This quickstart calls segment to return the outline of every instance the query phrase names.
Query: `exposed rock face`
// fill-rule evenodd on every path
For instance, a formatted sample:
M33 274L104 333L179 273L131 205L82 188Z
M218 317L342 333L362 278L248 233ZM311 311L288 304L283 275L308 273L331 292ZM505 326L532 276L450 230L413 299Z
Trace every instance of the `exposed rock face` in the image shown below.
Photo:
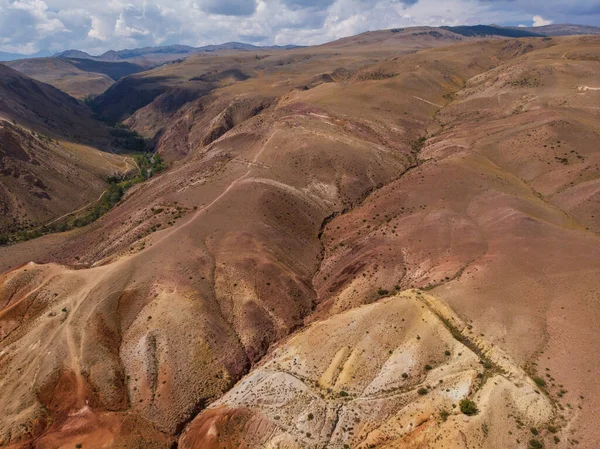
M180 448L255 447L428 447L503 447L520 447L516 439L525 440L530 434L529 428L520 429L516 422L527 422L530 427L544 426L553 419L553 404L526 375L507 356L478 337L434 297L417 291L409 291L341 314L313 325L273 351L268 360L246 377L220 400L194 419L181 438ZM471 397L479 411L474 417L461 414L458 403ZM248 439L240 441L240 433Z

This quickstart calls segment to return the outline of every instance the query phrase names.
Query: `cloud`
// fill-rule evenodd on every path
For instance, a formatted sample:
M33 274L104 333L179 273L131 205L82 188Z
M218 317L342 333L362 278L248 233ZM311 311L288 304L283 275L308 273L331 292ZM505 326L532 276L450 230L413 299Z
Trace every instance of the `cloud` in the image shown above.
M96 1L74 0L0 0L0 51L32 53L46 48L56 52L73 48L98 54L108 50L159 45L182 44L197 46L234 41L244 41L262 45L279 44L317 44L370 30L422 25L428 26L493 23L511 25L527 23L534 17L534 26L555 22L567 22L600 25L600 0L570 0L567 6L563 0L546 0L542 3L529 0L183 0L114 0Z
M256 9L256 0L201 0L199 3L201 9L206 12L213 14L229 16L248 16L253 14Z
M37 41L53 36L61 35L68 31L63 23L57 18L55 13L49 11L48 6L44 1L38 0L26 0L6 1L0 1L0 47L6 51L20 51L23 49L31 51L35 51Z
M539 15L535 15L534 17L533 15L533 27L535 27L551 25L553 22L552 20L548 20Z
M289 8L293 10L301 9L306 8L327 9L331 4L333 4L335 0L284 0L283 3Z

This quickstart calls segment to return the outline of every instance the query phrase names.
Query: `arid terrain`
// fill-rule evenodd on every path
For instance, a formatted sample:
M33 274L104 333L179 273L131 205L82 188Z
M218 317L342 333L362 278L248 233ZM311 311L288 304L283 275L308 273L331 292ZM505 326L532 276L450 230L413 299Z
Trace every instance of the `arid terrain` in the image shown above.
M73 98L50 86L39 82L0 64L0 211L0 237L19 231L31 230L93 202L106 190L108 177L129 172L135 168L134 160L110 152L110 132L104 124L92 118L90 111Z
M450 29L421 27L370 32L318 46L289 49L226 50L201 53L111 81L89 108L56 89L0 65L0 203L12 221L43 223L87 205L107 188L107 176L125 176L137 167L130 156L112 151L108 123L118 123L146 138L167 169L131 187L109 212L85 227L0 247L0 447L15 449L96 448L269 449L498 448L596 448L600 437L600 341L596 335L600 314L600 36L505 37L461 34ZM56 106L34 108L33 95Z

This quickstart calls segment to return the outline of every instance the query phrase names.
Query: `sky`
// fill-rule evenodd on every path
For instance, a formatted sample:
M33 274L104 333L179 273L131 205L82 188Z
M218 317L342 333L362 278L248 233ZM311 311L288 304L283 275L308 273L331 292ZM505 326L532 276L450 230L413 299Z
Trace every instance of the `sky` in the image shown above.
M0 0L0 51L29 54L44 50L56 52L68 49L77 49L99 54L106 50L177 44L197 46L237 41L261 45L313 45L372 30L423 25L431 26L489 24L539 26L554 23L574 23L600 26L600 0L311 0L25 0Z

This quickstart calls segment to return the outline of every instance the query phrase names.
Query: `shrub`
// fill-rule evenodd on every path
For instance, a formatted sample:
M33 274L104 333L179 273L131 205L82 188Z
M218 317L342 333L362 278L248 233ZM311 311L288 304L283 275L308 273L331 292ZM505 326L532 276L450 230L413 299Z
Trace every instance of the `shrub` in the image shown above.
M543 443L536 439L533 439L529 440L529 448L534 449L541 449L544 447Z
M474 401L471 400L467 398L463 398L459 403L461 412L466 415L472 416L477 414L479 410L478 409Z
M541 377L539 376L535 376L531 379L540 387L545 387L546 385L546 381Z
M116 147L137 152L142 152L146 150L146 140L136 132L128 129L127 125L118 124L109 132L113 138L112 145Z
M429 393L427 392L429 392L427 388L422 387L417 390L417 391L419 395L425 395Z

